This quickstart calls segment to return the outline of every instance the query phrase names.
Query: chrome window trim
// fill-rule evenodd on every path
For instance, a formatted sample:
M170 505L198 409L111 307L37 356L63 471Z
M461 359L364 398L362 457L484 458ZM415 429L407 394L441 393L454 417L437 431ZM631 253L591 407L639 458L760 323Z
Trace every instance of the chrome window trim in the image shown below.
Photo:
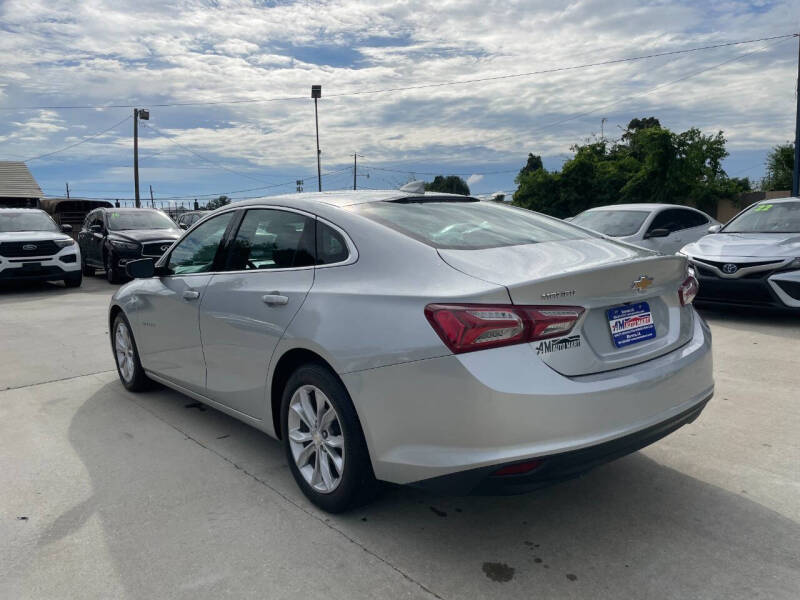
M201 224L208 219L219 216L229 212L240 210L245 211L253 209L266 209L281 210L296 213L327 225L339 233L344 239L348 249L348 256L346 260L331 264L258 270L254 269L229 271L214 271L168 275L168 277L188 277L202 275L243 274L274 272L285 272L345 266L356 263L359 257L357 247L348 234L342 228L326 219L307 211L281 205L256 204L244 206L232 206L218 212L214 211L196 222L185 232L183 236L173 242L174 247ZM157 267L161 266L173 249L169 248L156 263Z

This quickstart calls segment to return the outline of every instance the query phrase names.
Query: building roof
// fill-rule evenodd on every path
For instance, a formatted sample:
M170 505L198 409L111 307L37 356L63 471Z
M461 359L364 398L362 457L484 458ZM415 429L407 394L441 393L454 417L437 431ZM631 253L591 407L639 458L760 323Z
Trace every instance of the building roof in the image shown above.
M24 162L16 161L0 161L0 197L13 198L41 198L44 194Z

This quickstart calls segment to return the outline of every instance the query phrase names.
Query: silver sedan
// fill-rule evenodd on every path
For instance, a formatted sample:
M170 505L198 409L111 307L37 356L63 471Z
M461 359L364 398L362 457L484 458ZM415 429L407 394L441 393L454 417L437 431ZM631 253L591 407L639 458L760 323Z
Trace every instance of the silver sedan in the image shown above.
M293 476L308 499L327 511L341 511L372 498L381 480L453 493L516 493L568 478L651 443L697 417L713 393L710 330L690 305L698 288L684 257L662 255L608 239L544 215L467 197L394 191L298 194L240 202L209 214L184 234L155 264L150 258L129 263L130 282L113 295L109 316L112 347L123 386L139 392L154 380L216 408L282 440Z

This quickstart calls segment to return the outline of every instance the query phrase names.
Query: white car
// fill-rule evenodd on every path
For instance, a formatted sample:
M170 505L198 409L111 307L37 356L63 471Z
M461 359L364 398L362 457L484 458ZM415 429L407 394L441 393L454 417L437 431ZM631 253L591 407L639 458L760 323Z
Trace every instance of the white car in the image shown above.
M669 254L679 251L684 245L697 241L709 232L710 227L719 226L720 223L702 211L686 206L651 203L611 205L593 208L583 212L571 219L571 223L641 247Z
M701 284L698 300L708 304L732 305L769 308L800 312L800 197L775 200L767 200L751 205L718 231L684 247L680 253L689 259Z
M41 280L48 281L63 280L67 287L77 287L81 285L82 279L80 252L78 245L68 234L72 226L66 225L59 227L48 214L39 209L15 209L0 209L0 281L13 280Z

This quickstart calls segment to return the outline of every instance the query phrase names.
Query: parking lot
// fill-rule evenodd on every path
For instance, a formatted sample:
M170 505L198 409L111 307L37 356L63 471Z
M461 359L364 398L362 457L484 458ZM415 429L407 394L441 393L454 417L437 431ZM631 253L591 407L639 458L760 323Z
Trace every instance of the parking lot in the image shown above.
M119 384L109 346L106 309L113 287L100 277L89 277L79 289L67 290L57 283L0 288L0 598L446 598L797 598L800 582L800 357L800 318L744 312L705 312L714 336L716 395L699 419L651 447L591 472L585 477L527 495L510 497L441 497L406 488L389 488L375 504L340 516L326 515L307 502L293 481L279 443L221 413L164 388L136 396Z

